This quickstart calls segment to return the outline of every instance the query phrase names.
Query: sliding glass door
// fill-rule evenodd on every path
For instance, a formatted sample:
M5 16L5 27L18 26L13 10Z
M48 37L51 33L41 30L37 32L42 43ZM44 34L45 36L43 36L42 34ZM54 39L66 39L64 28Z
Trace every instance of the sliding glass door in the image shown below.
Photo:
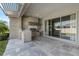
M76 15L74 14L70 15L62 17L61 18L61 28L62 26L61 31L61 38L63 38L69 40L75 40L76 38L76 22L77 24L76 19Z
M71 16L70 23L70 40L76 41L77 39L77 23L76 14L72 14Z
M63 38L69 40L70 40L70 30L71 32L70 25L70 15L62 17L61 18L61 38Z
M47 28L45 28L46 34L47 32L49 36L51 36L61 38L68 40L73 40L74 42L77 38L77 23L76 25L77 21L76 18L76 14L72 14L70 15L64 16L57 18L52 19L44 22L46 23L44 24L48 24L44 26Z

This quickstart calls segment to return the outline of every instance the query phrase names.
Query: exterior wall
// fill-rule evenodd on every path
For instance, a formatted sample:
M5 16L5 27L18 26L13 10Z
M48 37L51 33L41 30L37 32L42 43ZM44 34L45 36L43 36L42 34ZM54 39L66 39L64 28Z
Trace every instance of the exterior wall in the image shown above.
M45 23L44 25L45 20L47 20L59 17L69 15L75 13L77 14L77 35L76 36L77 38L75 42L76 43L78 44L79 42L79 25L78 27L79 23L79 9L76 5L75 7L73 6L69 7L67 7L60 10L60 9L57 11L52 13L52 11L46 15L43 19L43 23L42 28L43 32L43 36L46 36L45 33L45 29L44 31L45 27ZM53 37L47 36L49 38L55 38ZM60 39L59 39L57 40L62 40ZM67 41L65 40L64 40L62 41Z
M29 25L29 22L34 22L38 23L38 19L34 17L24 17L22 21L23 22L23 26L24 30L22 31L21 25L22 27L21 23L22 25L21 20L21 18L14 18L10 17L10 34L9 38L12 39L20 39L24 40L28 37L27 36L23 36L23 34L27 34L26 33L25 31L30 29L30 27L33 28L37 28L37 26L35 26ZM24 37L25 39L22 38Z
M32 39L40 35L40 32L38 32L40 30L40 25L38 26L38 18L35 17L25 17L25 18L23 18L23 28L24 28L24 31L29 30L31 31L31 35L29 35L30 36L32 37ZM32 24L30 24L30 21ZM25 36L25 39L27 36ZM34 24L35 24L35 25ZM28 34L27 35L28 35Z
M33 27L37 28L37 26L35 26L29 25L29 22L34 22L38 23L38 19L34 17L24 17L23 20L23 28L26 29L30 29L28 28Z
M35 18L34 17L39 17L42 18L42 31L43 31L43 36L47 36L45 35L45 30L44 29L45 29L45 26L44 26L45 25L44 22L45 20L53 19L53 18L61 17L61 16L65 16L73 13L76 13L77 14L77 35L76 36L77 36L77 40L76 41L77 44L79 40L79 26L78 25L79 25L79 5L74 5L73 4L68 6L68 5L64 7L65 6L61 7L61 5L60 5L60 8L58 6L55 11L55 9L53 9L54 6L51 4L49 6L43 5L43 8L41 4L40 5L39 4L37 5L36 4L34 5L32 4L32 6L28 10L26 15L28 15L28 16L31 15L31 16L34 16L34 17L28 17L28 18L25 18L23 19L23 27L25 29L29 28L30 26L29 26L28 22L32 21L31 22L34 21L35 22L36 21L37 22L37 19ZM21 39L21 18L10 18L10 38L17 39L18 38L18 39ZM47 8L46 10L45 8ZM38 6L40 6L38 7ZM38 8L40 8L38 9ZM51 9L51 8L53 8ZM63 4L62 4L63 5ZM46 7L45 6L46 6ZM41 8L42 7L42 8ZM59 8L59 9L58 9ZM52 38L52 37L51 37ZM60 40L61 40L61 39Z
M63 16L69 15L75 13L77 13L77 36L76 34L77 38L76 40L78 43L79 39L79 27L78 29L79 25L78 27L79 21L79 16L78 18L79 14L78 16L79 12L79 4L78 3L72 4L74 3L66 3L62 4L61 2L61 4L57 3L53 4L54 3L48 4L44 4L40 3L42 4L31 4L31 5L27 11L27 13L25 15L37 17L42 18L42 25L43 23L42 27L43 35L46 36L45 33L45 26L44 21L47 20L60 17Z
M10 37L8 38L13 39L21 39L22 32L21 29L21 18L14 18L10 17Z

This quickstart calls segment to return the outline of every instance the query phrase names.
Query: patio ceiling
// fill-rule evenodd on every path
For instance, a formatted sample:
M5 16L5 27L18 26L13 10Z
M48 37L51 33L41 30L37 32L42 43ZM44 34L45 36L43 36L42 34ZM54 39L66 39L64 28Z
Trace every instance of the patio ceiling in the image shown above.
M53 15L51 14L54 14L58 12L60 10L61 11L62 10L66 10L72 8L76 7L75 8L75 9L79 7L79 4L77 3L38 3L34 4L36 3L31 3L30 6L25 14L27 17L27 15L30 16L42 18L45 18L49 16L49 17Z
M44 4L44 3L37 3L37 4L31 3L29 4L29 3L0 3L0 6L1 8L7 16L11 16L11 17L19 17L25 15L25 16L33 16L34 17L44 18L50 15L49 14L57 12L58 11L63 9L63 10L69 9L70 7L73 8L73 7L79 7L79 4L77 3L76 4L74 3L73 5L72 3L61 3L61 4L60 3L46 3ZM30 5L30 6L29 5ZM29 8L28 8L29 7Z

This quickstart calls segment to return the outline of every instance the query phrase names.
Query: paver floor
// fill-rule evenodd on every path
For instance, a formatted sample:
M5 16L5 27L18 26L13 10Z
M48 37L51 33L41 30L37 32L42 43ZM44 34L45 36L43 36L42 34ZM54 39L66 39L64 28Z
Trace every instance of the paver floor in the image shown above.
M72 44L66 43L68 42L63 42L58 40L45 38L46 37L40 37L36 38L36 40L28 42L25 42L25 44L22 40L16 39L10 39L6 48L5 53L4 51L4 56L78 56L79 54L79 46L76 46Z

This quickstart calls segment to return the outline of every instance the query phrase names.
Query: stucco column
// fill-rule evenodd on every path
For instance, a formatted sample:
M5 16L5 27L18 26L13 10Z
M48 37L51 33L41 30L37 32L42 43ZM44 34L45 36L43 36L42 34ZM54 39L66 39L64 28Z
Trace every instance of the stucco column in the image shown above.
M77 41L79 45L79 10L77 13Z
M17 18L13 17L9 17L10 19L10 34L9 38L12 39L22 39L22 35L21 22L21 17Z

